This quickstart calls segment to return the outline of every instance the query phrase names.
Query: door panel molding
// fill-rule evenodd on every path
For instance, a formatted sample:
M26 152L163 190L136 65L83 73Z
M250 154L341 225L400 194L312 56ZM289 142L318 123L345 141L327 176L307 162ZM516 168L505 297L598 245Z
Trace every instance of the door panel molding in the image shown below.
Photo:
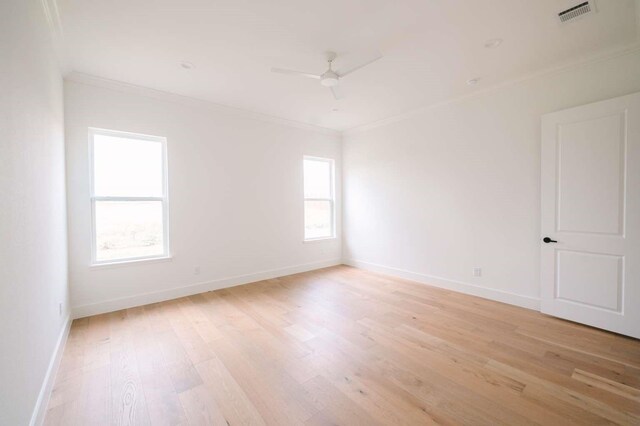
M556 269L554 298L568 302L589 306L620 314L623 314L624 290L624 256L586 251L555 249L555 258ZM563 263L562 256L564 254L576 257L590 258L589 260L596 262L598 258L610 261L615 261L615 275L616 273L615 286L610 287L611 292L615 292L614 297L609 299L615 301L615 307L608 306L604 306L606 298L597 298L592 302L587 302L584 293L580 294L579 289L565 289L562 284L562 267ZM572 291L577 292L576 298L571 298L570 293ZM584 284L584 281L578 284ZM588 269L588 264L585 269Z
M556 232L569 232L585 234L594 234L624 236L624 230L626 186L626 157L627 135L627 108L620 112L604 117L595 117L570 123L558 123L557 128L556 153L556 192L557 196L556 203ZM582 229L578 226L573 229L569 226L563 227L562 207L564 203L563 194L563 176L568 175L568 180L576 180L577 177L564 172L568 166L563 168L563 160L570 156L566 153L570 148L566 146L571 142L563 138L563 128L585 126L596 124L602 120L608 120L613 118L617 119L613 127L618 127L620 138L618 142L618 155L609 160L615 160L618 166L616 184L619 188L615 192L617 199L615 205L617 211L615 215L616 222L614 231L603 231ZM593 170L593 178L597 178L597 164L589 164L591 171L582 163L583 169L576 172L589 175ZM591 157L597 157L598 152L594 152ZM563 152L563 142L565 148Z

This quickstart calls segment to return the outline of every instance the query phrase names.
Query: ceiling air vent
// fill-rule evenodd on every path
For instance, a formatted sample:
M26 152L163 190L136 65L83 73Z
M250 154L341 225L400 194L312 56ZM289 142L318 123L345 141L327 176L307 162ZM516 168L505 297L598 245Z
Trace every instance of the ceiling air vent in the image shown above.
M558 13L558 17L561 23L569 22L579 17L595 12L595 5L593 0L589 0L580 3L572 7Z

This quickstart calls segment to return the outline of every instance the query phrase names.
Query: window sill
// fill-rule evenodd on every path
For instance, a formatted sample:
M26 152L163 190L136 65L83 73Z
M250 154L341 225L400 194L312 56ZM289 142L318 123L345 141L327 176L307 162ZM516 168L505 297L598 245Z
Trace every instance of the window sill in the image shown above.
M337 238L336 236L333 236L329 237L324 237L309 239L305 239L304 238L303 243L311 243L323 241L332 240L336 240Z
M154 257L146 258L129 260L125 260L109 262L89 264L90 270L99 269L107 269L119 267L132 266L155 263L161 263L165 262L172 261L173 256L169 255L170 256Z

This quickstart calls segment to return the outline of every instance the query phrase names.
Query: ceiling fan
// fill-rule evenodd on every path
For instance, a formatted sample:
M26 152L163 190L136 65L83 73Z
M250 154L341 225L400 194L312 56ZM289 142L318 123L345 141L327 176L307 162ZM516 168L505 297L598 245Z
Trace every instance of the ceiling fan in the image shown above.
M315 74L280 68L271 68L272 73L273 72L291 75L297 75L320 80L320 84L331 89L333 95L336 100L340 99L342 97L337 88L339 81L344 77L382 58L381 54L376 57L361 64L345 71L334 71L332 68L332 64L338 55L334 52L326 52L326 59L328 63L328 70L319 75Z

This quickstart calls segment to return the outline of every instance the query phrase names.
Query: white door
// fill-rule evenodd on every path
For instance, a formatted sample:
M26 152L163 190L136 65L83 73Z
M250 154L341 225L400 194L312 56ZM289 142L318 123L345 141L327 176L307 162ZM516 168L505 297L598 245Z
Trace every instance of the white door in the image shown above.
M543 115L542 123L541 196L542 215L541 232L541 312L634 337L640 338L640 93L639 93Z

